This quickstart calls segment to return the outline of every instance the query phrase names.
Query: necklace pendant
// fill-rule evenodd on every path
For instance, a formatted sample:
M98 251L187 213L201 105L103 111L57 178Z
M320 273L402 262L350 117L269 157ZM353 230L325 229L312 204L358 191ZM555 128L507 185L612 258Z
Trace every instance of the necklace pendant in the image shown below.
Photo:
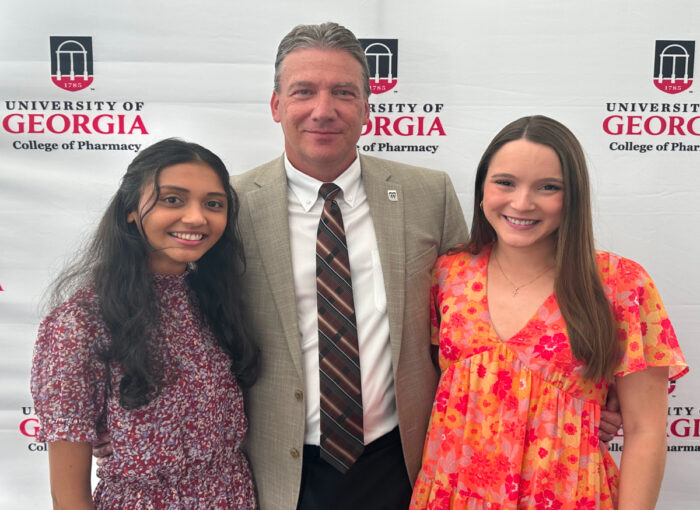
M515 297L518 293L520 287L516 287L517 288L514 288L512 296Z

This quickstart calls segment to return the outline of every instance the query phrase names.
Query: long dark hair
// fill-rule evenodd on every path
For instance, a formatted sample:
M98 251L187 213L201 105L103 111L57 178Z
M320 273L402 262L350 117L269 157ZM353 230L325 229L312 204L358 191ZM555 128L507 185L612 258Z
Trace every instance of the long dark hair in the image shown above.
M101 316L110 334L109 344L98 349L105 364L117 363L122 367L123 375L119 384L120 405L127 410L147 404L157 394L164 383L164 375L157 364L154 349L159 319L149 266L149 246L137 227L153 206L139 212L138 207L142 191L147 183L154 183L152 204L156 204L160 195L159 176L164 168L181 163L201 162L207 165L219 176L227 198L227 225L219 241L197 261L196 270L188 272L187 280L196 297L201 317L212 331L218 343L231 360L231 371L243 388L252 385L258 373L258 350L247 333L242 315L241 275L245 267L243 249L236 225L239 203L229 180L229 173L219 157L200 145L172 138L155 143L139 153L129 166L91 241L79 260L59 276L53 287L53 304L80 286L92 284L98 297ZM127 216L135 210L140 216L138 222L127 222Z
M586 364L585 375L592 379L610 378L614 364L619 360L610 305L605 295L596 264L588 173L585 157L580 143L567 127L553 119L540 115L520 118L504 127L491 141L478 164L475 183L473 219L470 236L466 249L472 253L478 253L487 245L496 241L496 233L487 220L480 206L483 199L484 183L492 157L502 147L513 140L524 139L550 147L557 153L562 169L564 188L564 201L561 223L557 231L556 250L556 273L554 287L557 300L568 329L570 344L575 357Z

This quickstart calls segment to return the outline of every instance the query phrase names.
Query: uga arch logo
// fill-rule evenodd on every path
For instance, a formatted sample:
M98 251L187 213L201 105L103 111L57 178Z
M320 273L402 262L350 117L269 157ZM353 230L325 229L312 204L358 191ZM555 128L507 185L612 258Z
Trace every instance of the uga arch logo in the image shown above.
M692 85L694 69L694 63L695 41L687 41L657 40L655 45L654 74L653 80L654 84L659 90L671 94L676 94L684 91Z
M50 36L51 76L53 83L62 89L74 92L88 87L93 82L93 60L92 37L64 36Z
M369 68L370 74L370 86L372 94L382 94L394 88L397 83L398 57L398 39L359 39L364 51Z

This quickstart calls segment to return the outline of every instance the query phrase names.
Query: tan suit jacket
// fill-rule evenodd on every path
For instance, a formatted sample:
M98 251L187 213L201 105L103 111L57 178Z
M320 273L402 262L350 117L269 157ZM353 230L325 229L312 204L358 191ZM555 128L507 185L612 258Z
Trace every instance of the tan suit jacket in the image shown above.
M284 159L280 157L231 180L241 202L239 225L245 250L247 266L243 284L250 330L262 352L261 373L256 385L247 392L246 407L249 423L247 448L258 492L260 507L264 510L295 509L300 488L305 427L304 378L292 268ZM367 156L360 156L362 178L375 228L384 278L400 434L409 477L413 483L419 470L423 445L438 376L430 358L429 291L431 283L430 273L438 255L466 240L466 224L452 184L445 173L414 167ZM393 201L388 198L388 191L395 191L399 200Z

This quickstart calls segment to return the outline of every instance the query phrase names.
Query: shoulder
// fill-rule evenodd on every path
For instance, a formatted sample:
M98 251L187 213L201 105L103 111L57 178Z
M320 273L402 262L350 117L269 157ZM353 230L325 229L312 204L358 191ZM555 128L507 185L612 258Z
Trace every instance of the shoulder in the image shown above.
M443 185L449 178L447 174L441 171L397 162L372 156L360 155L360 159L363 172L373 172L377 173L382 172L390 175L392 180L398 181L403 183L418 182L440 183Z
M97 295L93 287L85 287L79 289L68 299L52 310L43 321L64 321L73 318L87 318L99 314L99 304Z
M435 270L436 274L441 272L466 271L471 273L481 271L488 265L488 255L490 248L489 246L477 254L473 254L466 250L458 251L451 251L439 257L435 265Z
M605 283L614 284L618 282L625 283L631 283L639 285L644 285L652 280L642 265L632 260L610 252L602 251L596 253L596 261L598 265L599 273Z
M55 341L69 337L71 342L80 342L84 338L93 338L104 329L103 323L100 317L98 298L93 288L88 287L77 290L73 296L55 308L44 318L39 327L39 335Z
M284 157L280 156L272 160L247 171L241 174L231 176L231 183L236 192L244 192L256 187L256 183L263 181L267 181L276 179L284 175Z

